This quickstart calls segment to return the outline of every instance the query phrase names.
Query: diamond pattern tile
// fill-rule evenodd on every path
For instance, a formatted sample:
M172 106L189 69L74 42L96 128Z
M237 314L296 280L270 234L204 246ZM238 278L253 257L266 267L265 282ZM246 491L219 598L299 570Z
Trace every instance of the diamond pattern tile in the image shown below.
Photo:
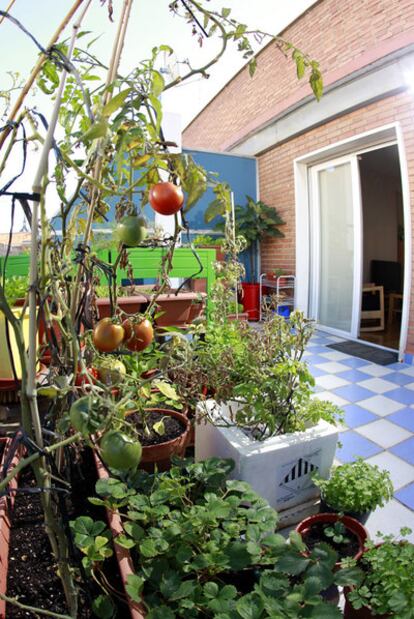
M369 462L389 471L394 485L395 498L383 508L375 510L368 520L368 527L373 538L378 530L388 533L398 533L401 526L409 526L414 529L414 366L407 363L394 363L387 366L381 366L331 349L327 345L343 339L318 332L312 338L304 359L315 379L314 392L311 397L330 401L342 408L345 422L339 427L341 447L337 449L335 463L352 462L356 457L361 456Z
M414 510L414 483L413 483L396 492L395 496L399 501L412 510Z
M341 378L336 375L331 375L327 374L329 375L324 375L320 377L317 377L315 382L318 386L322 387L326 390L333 389L343 386L350 385L349 381L345 380Z
M362 372L357 369L348 369L347 371L337 374L339 377L353 383L359 383L365 380L369 379L369 375L366 374Z
M387 470L390 474L390 475L395 491L405 486L410 483L414 482L414 467L388 451L383 451L380 453L367 459L368 463L379 466L379 468Z
M352 384L346 386L335 389L335 394L351 402L357 402L367 398L372 395L372 391L369 390L362 387L358 384Z
M414 377L401 373L403 372L396 371L386 375L386 380L402 386L406 386L410 384L414 385L413 378ZM391 366L386 366L389 367Z
M383 366L371 363L367 365L360 366L360 371L361 371L372 376L381 377L392 372L392 370L388 369L388 367Z
M348 369L346 365L345 367L342 363L331 361L332 362L327 362L319 364L315 364L319 369L327 373L337 373L345 371Z
M382 447L386 449L411 437L411 433L403 428L383 418L363 426L358 427L357 431L364 436Z
M414 408L406 407L388 416L387 419L397 424L410 431L414 434Z
M366 360L361 359L357 357L347 357L349 358L344 360L340 363L342 363L352 368L358 368L366 366Z
M390 451L397 456L401 458L410 464L414 466L414 436L405 441L394 446L390 448Z
M399 402L403 404L408 405L414 404L414 392L410 389L403 387L398 388L388 392L387 396L395 401Z
M359 405L373 413L380 416L386 416L397 411L403 408L403 404L396 402L388 397L381 395L377 395L370 398L358 402Z
M360 387L365 388L378 394L386 393L387 391L391 391L395 389L395 383L377 377L373 377L362 381L358 383Z
M353 430L348 431L340 434L338 439L342 446L337 449L336 456L341 463L354 461L356 458L361 456L367 458L381 452L381 448L373 442L367 439Z
M378 420L378 416L355 404L349 404L343 407L345 415L345 424L350 428L356 428L359 426L367 424L372 421Z

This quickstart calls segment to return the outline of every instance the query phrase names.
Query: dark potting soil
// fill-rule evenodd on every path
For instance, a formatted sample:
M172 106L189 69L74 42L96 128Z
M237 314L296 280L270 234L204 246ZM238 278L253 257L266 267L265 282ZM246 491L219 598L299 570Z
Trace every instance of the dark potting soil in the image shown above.
M177 438L183 433L185 428L181 422L177 419L168 415L164 415L156 411L147 411L145 414L145 422L151 433L150 437L146 435L144 429L143 417L141 413L133 413L127 417L128 421L137 429L140 435L140 440L143 446L157 445ZM153 425L162 420L165 427L165 432L162 436L153 430Z
M43 523L43 515L39 494L21 494L17 493L15 506L12 517L12 526L9 559L9 568L7 586L7 594L11 597L18 596L21 603L60 613L67 613L67 608L61 582L56 572L56 564L50 549L49 541ZM92 505L87 498L95 494L96 471L92 453L89 449L85 449L76 465L71 467L72 496L68 502L69 518L75 518L80 515L88 515L95 519L106 521L105 511L101 507ZM103 592L89 579L86 587L82 580L78 583L82 590L80 597L78 619L86 619L94 616L90 610L90 600ZM115 558L113 557L105 562L105 575L113 587L119 591L123 590ZM33 619L38 616L8 603L6 610L7 619ZM19 477L19 487L35 487L31 471L26 469ZM126 616L127 606L119 602L119 617Z
M312 550L314 546L321 542L328 543L338 554L338 561L346 557L353 557L359 552L359 544L357 536L347 529L345 536L351 541L344 543L335 543L332 538L325 535L324 530L332 525L330 524L322 523L318 523L313 525L306 531L302 534L303 540L308 547Z
M12 525L9 555L9 567L7 585L7 593L9 597L18 597L21 603L59 613L66 613L67 609L64 595L60 580L57 574L57 566L50 549L49 541L45 530L40 498L40 494L29 494L17 493L12 519ZM7 618L20 619L38 616L11 604L7 604L6 611ZM19 487L32 488L36 486L31 470L25 470L19 478ZM91 612L80 610L79 617L91 617Z

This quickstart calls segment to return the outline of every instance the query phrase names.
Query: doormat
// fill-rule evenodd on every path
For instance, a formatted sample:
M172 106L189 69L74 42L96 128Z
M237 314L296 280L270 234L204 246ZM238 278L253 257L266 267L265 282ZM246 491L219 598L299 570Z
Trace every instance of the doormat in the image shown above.
M398 355L397 353L381 349L358 342L350 341L341 342L330 344L327 347L334 349L345 354L361 358L374 363L385 366L394 363L398 362Z

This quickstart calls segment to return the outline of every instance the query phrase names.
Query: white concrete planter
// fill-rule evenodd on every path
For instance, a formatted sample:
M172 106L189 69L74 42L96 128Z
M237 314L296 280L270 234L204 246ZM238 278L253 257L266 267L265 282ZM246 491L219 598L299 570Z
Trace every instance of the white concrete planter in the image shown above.
M195 459L200 460L211 457L232 458L235 462L235 468L232 474L233 478L249 482L255 491L267 500L271 506L278 510L283 510L302 503L319 495L319 491L311 480L311 474L316 468L323 477L328 477L334 459L338 437L338 429L324 421L302 432L297 432L274 437L261 442L252 440L236 427L219 427L202 418L197 426L195 436ZM219 423L229 417L229 406L210 400L198 404L198 413L202 416L206 406L211 417ZM233 410L237 403L231 403Z

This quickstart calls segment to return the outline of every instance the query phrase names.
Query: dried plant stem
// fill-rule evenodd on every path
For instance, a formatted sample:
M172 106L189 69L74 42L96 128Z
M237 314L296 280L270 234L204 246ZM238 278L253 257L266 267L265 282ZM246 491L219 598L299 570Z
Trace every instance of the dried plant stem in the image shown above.
M41 54L28 79L21 91L11 111L7 120L9 124L0 135L0 150L12 129L12 125L22 105L25 98L30 90L46 59L46 54ZM65 28L84 0L76 0L75 2L53 35L48 44L47 49L50 49L57 41L60 35Z
M107 74L103 104L105 105L111 100L113 91L110 87L116 77L118 70L131 10L133 0L124 0L123 8L120 19ZM101 189L97 186L101 183L104 160L103 148L103 140L100 139L96 148L97 156L92 175L93 183L91 191L91 195L83 240L83 248L89 244L95 210L101 195ZM82 279L84 267L80 262L78 269L71 304L71 316L74 321L80 296L80 286Z

